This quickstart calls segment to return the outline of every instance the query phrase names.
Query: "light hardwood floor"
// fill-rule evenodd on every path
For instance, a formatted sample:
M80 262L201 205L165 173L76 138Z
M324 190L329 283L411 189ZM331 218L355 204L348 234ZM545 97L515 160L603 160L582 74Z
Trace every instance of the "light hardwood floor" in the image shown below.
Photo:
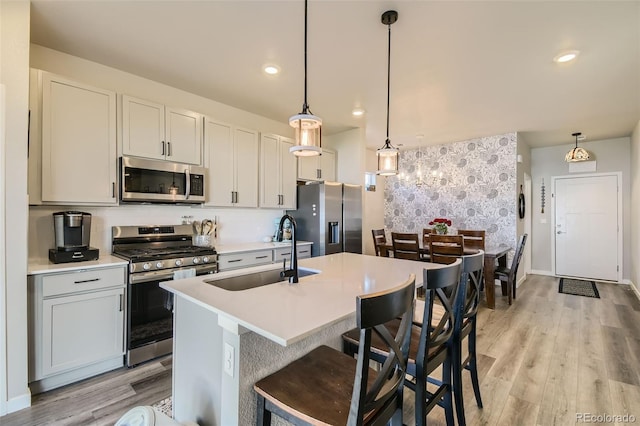
M478 319L478 360L483 409L476 407L468 372L464 373L465 411L468 425L577 425L577 413L589 413L593 415L633 415L640 424L640 303L628 285L597 283L601 299L559 294L557 278L531 275L518 289L516 301L509 307L498 289L495 311L481 307ZM122 369L33 397L31 408L0 418L0 425L111 425L130 408L140 405L149 405L165 398L171 394L171 357L130 369ZM405 391L405 424L413 425L413 392ZM428 419L430 425L445 425L442 410L436 407Z

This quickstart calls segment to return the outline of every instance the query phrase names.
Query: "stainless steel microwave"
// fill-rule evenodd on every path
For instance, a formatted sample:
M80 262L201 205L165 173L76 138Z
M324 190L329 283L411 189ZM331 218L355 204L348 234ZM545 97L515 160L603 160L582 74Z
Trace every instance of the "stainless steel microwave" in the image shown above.
M204 203L207 177L206 168L192 165L122 156L120 161L121 183L120 197L122 202L155 203Z

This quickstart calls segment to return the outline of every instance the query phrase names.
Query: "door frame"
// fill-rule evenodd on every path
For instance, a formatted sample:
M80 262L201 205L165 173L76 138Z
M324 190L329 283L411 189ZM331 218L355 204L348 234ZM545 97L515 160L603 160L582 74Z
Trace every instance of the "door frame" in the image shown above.
M525 203L524 233L528 234L530 239L532 236L532 178L526 171L524 174L524 193L527 201ZM532 245L525 245L524 258L524 267L525 279L527 274L531 274L532 256Z
M621 189L622 185L622 172L604 172L600 173L590 173L575 175L551 176L552 190L551 198L552 210L552 218L550 230L550 237L552 264L552 274L557 277L556 270L555 236L556 228L556 200L555 196L556 186L556 181L560 179L577 178L594 177L617 176L618 223L618 239L617 262L618 266L617 277L617 282L622 284L622 279L624 267L623 262L623 237L624 233L623 226L623 212L622 193Z

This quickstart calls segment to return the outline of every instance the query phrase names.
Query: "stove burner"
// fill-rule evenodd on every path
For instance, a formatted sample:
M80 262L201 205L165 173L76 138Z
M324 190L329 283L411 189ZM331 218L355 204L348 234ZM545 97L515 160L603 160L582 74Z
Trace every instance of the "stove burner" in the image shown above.
M203 255L216 253L215 249L207 247L194 246L188 245L190 246L167 247L123 248L115 249L113 253L120 256L135 260L146 258L152 259L168 257L177 257Z

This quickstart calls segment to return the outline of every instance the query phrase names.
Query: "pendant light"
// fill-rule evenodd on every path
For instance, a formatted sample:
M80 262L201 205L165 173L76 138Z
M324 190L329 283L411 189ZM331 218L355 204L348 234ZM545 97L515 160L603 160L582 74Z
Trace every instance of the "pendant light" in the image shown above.
M377 150L378 167L377 174L385 176L398 175L398 169L399 149L392 146L389 137L389 116L390 94L390 64L391 42L391 25L397 21L398 17L398 13L393 10L382 13L381 22L388 26L388 61L387 102L386 138L386 141L382 148Z
M578 137L582 134L579 132L571 134L575 137L575 147L568 152L565 157L565 162L573 162L586 161L590 159L590 156L589 152L581 147L578 147Z
M307 7L307 0L305 0L304 42L304 102L300 113L290 117L289 123L295 130L295 140L296 144L290 148L290 152L297 156L314 156L321 155L322 151L321 146L321 131L322 119L312 114L307 103Z

